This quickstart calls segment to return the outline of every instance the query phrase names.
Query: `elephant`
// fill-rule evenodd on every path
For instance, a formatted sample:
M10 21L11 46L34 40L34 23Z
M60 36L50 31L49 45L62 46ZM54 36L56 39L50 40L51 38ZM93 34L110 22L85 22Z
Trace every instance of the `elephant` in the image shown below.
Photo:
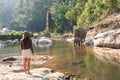
M74 39L74 45L75 47L78 43L80 47L81 40L82 39L77 37L75 38Z
M74 45L78 44L80 46L81 43L85 42L85 38L87 33L87 30L81 27L80 27L74 30Z

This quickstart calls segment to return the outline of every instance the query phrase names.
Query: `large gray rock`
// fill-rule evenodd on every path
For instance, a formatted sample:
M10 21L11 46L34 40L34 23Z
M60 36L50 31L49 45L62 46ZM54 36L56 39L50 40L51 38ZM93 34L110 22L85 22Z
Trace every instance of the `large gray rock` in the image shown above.
M116 30L111 30L106 32L100 33L99 32L96 36L95 34L94 41L94 45L98 47L103 47L116 48L120 48L120 29L114 29Z

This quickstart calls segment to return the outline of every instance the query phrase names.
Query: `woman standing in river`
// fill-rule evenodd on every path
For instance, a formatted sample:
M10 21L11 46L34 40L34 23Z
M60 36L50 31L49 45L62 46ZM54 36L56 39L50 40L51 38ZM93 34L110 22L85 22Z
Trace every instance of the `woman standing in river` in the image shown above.
M29 32L25 31L24 30L23 36L20 42L22 51L22 55L24 62L24 72L30 74L30 61L32 56L34 56L34 54L32 44L32 39L31 41Z

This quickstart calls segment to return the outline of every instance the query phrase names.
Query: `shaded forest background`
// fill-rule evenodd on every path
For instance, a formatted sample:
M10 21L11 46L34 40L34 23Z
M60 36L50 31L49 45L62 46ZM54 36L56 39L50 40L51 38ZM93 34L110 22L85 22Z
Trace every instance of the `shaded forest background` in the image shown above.
M107 16L113 13L118 12L120 11L120 0L6 0L2 1L2 0L0 2L0 28L8 27L10 29L19 31L24 30L28 30L32 32L38 32L45 31L53 33L57 33L62 34L68 32L72 32L74 28L81 26L87 29L91 28L90 27L106 17Z

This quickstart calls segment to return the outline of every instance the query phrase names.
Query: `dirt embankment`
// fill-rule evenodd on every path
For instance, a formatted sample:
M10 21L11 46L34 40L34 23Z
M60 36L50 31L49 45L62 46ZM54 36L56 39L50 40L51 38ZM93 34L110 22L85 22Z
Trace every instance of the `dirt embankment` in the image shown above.
M92 26L92 27L88 32L89 35L87 36L91 36L88 38L93 38L96 34L104 32L111 30L118 29L120 29L120 11L119 13L115 13L106 17L102 20L100 21L96 24Z
M95 36L99 34L99 35L105 33L106 31L107 35L103 38L100 36L99 37L98 43L99 42L101 38L104 40L99 43L101 43L105 41L106 40L108 40L107 43L111 41L112 43L112 41L116 42L115 45L119 44L118 45L120 46L119 38L120 34L115 35L119 37L115 38L111 38L116 36L113 35L112 33L111 36L107 36L111 34L108 34L108 32L113 31L120 30L120 13L115 13L113 14L108 16L96 24L88 31L87 35L87 39L90 40L90 39L95 40ZM117 49L110 48L109 46L107 47L94 47L95 57L97 54L97 58L103 61L107 61L106 62L115 64L120 65L119 61L120 61L119 57L115 57L118 56L120 56L120 52L117 52L120 50L119 48Z
M115 13L113 14L108 16L97 24L95 26L97 31L99 32L103 32L109 30L116 29L120 28L120 13Z

